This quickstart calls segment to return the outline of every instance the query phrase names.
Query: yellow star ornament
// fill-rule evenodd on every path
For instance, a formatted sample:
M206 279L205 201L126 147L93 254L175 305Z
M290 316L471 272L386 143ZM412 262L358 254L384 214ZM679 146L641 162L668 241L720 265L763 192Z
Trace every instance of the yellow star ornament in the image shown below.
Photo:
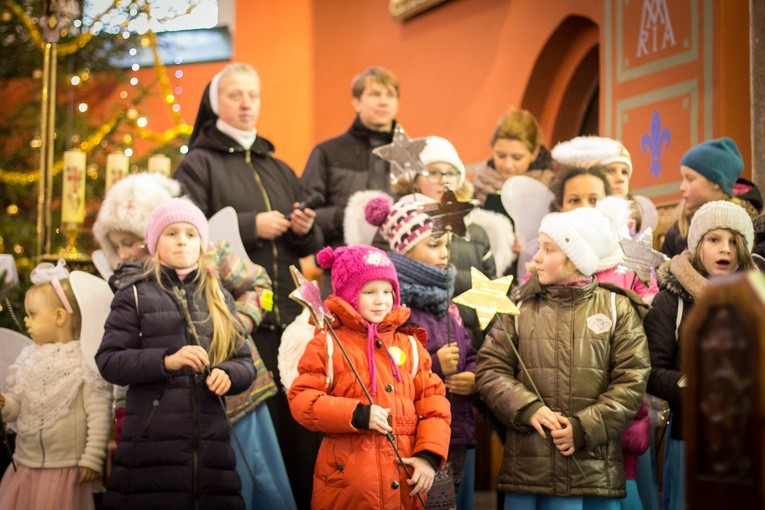
M454 298L453 302L475 309L482 331L486 328L497 313L516 315L520 312L515 304L508 298L507 294L513 279L512 275L506 276L491 280L475 267L471 267L471 274L472 288Z

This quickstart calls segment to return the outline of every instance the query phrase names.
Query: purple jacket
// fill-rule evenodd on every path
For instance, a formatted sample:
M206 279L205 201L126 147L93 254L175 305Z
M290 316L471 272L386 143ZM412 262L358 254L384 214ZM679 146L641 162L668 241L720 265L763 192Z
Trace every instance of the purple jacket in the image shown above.
M436 352L447 343L447 316L450 323L451 341L456 342L459 349L459 357L457 373L468 371L475 372L476 352L473 346L471 337L459 318L456 309L453 305L448 315L439 318L434 314L411 308L410 322L424 329L427 333L427 342L425 347L431 355L432 361L432 371L444 379L444 375ZM447 392L447 398L450 402L452 416L450 445L460 444L475 445L476 435L471 398Z

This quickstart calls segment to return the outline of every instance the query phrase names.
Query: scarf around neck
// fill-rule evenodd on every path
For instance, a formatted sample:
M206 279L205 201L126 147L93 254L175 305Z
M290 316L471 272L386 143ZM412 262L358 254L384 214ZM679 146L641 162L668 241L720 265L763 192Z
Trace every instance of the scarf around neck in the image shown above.
M413 309L420 310L442 317L448 312L454 290L455 271L452 265L445 269L422 263L396 252L389 252L388 254L398 273L401 299L401 303L406 305Z

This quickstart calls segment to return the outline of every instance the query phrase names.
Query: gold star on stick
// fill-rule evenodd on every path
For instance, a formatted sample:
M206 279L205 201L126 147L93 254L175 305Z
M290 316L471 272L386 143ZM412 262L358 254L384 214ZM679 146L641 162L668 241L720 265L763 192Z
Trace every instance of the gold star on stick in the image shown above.
M520 312L515 304L508 298L507 294L513 279L512 275L506 276L491 280L475 267L471 267L471 274L472 288L454 298L453 302L475 309L482 330L486 328L497 313L516 315Z

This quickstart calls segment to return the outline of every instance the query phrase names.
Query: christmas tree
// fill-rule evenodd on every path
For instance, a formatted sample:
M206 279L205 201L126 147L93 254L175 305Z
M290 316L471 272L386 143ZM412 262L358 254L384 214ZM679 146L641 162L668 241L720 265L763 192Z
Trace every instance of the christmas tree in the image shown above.
M180 149L187 141L192 127L182 120L173 102L169 78L159 55L156 35L149 30L139 34L129 30L132 20L151 19L153 4L148 0L115 2L91 17L81 15L82 5L76 6L70 22L62 20L67 14L60 12L56 32L56 73L53 182L51 208L52 252L64 243L60 231L60 211L62 156L66 149L77 148L86 153L88 162L85 188L86 212L83 230L88 232L105 191L105 168L107 154L118 152L131 156L131 171L147 168L147 155L139 156L133 153L134 142L142 139L151 141L156 153L163 153L177 163L182 156ZM19 275L19 285L0 290L0 326L24 331L20 324L16 324L8 307L14 309L19 317L23 316L23 297L29 282L28 274L38 261L36 257L39 250L37 229L41 147L45 141L40 128L43 55L46 39L46 14L50 13L50 3L30 0L0 0L0 60L4 63L0 70L0 136L4 141L0 148L0 252L14 255ZM151 94L162 94L166 99L176 127L161 133L152 132L141 123L141 103ZM155 58L156 79L148 83L136 84L123 63L140 48L152 48ZM175 10L162 12L165 17L185 14L197 6L198 1L172 1ZM91 235L80 235L77 247L87 254L94 248ZM116 87L124 88L120 102L113 102L113 93ZM96 110L106 114L105 118L95 118L88 113Z

